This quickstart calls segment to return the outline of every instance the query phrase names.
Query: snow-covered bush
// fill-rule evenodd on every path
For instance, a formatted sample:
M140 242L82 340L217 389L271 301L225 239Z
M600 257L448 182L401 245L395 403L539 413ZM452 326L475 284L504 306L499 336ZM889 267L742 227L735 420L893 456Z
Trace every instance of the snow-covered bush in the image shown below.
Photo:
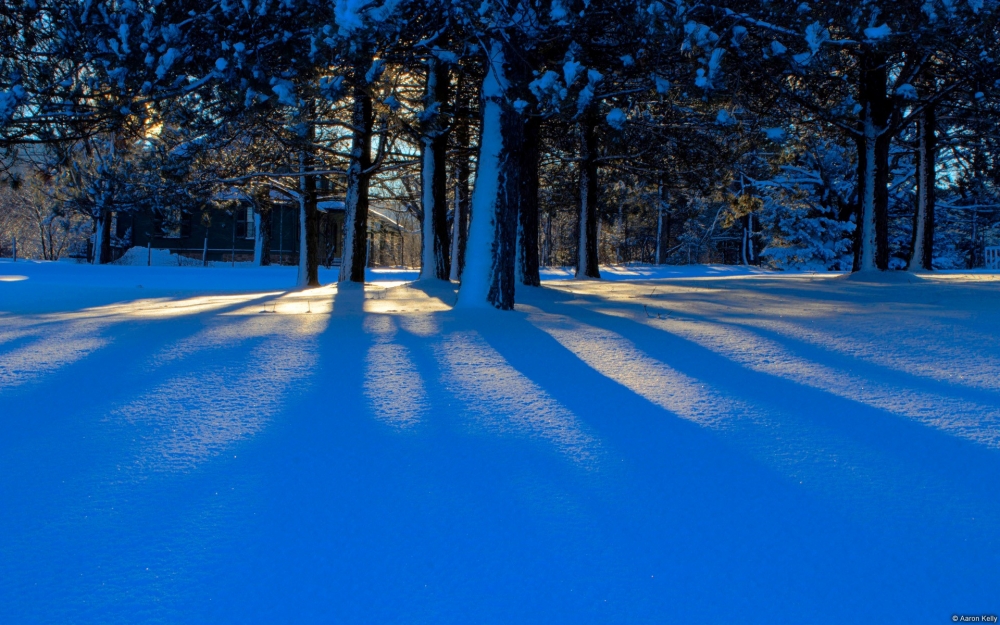
M760 221L770 232L770 238L761 255L767 264L775 268L786 269L831 270L850 270L852 261L851 252L851 235L854 230L853 218L847 222L839 220L834 210L810 205L805 202L778 203L772 200L765 202Z
M854 186L854 165L847 150L842 145L823 139L792 145L782 154L777 173L771 179L759 181L754 185L761 195L762 205L759 217L765 246L760 255L769 266L781 269L850 270L852 265L851 240L855 225L849 209L849 198Z

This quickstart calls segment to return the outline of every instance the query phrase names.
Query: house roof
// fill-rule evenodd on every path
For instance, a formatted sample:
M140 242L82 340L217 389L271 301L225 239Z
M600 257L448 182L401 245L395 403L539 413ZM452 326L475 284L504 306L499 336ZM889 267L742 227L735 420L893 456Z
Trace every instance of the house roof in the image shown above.
M345 202L341 200L325 200L317 202L317 209L322 212L339 211L345 211Z

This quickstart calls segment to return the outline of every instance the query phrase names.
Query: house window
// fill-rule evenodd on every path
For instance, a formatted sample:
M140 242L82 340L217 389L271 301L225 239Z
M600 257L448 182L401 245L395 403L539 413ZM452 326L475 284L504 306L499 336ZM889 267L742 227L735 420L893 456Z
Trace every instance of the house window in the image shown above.
M236 209L235 213L236 221L236 234L237 238L251 239L255 239L255 233L254 216L253 207L248 207Z
M162 238L185 238L191 236L191 217L190 213L181 209L158 209L154 211L154 224L156 235Z

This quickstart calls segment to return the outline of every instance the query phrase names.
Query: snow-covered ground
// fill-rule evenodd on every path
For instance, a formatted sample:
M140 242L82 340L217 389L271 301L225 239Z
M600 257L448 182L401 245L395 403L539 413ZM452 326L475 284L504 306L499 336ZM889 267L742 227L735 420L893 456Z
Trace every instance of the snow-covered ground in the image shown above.
M766 273L728 267L603 269L606 281L549 280L544 288L519 291L517 312L452 311L452 288L404 283L414 272L377 272L366 289L288 291L296 268L109 267L0 261L0 623L268 622L427 623L944 623L954 614L997 614L1000 606L1000 282L993 273L871 277Z

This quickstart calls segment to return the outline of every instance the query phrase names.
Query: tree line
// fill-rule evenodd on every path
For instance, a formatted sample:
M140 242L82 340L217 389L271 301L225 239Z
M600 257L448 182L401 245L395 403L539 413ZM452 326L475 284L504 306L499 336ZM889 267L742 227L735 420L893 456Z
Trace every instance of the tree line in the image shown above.
M344 199L345 220L340 282L363 282L371 198L396 199L422 223L421 279L461 281L459 303L512 308L517 284L537 285L543 264L572 264L579 278L600 278L599 262L734 262L862 271L977 266L984 244L999 242L997 187L997 3L993 0L826 1L728 0L708 4L670 0L175 0L17 0L0 7L0 164L14 192L41 187L53 223L84 215L91 225L98 263L110 260L111 214L160 207L200 209L222 189L239 189L264 213L274 192L298 205L301 216L299 286L320 284L319 202L327 196Z

